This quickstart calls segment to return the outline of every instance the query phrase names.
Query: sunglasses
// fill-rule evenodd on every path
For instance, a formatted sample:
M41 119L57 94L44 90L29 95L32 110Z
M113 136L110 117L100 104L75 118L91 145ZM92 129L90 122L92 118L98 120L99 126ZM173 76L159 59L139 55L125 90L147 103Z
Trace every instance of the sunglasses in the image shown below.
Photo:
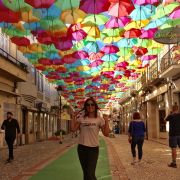
M87 107L94 106L96 105L93 103L87 103L86 105Z

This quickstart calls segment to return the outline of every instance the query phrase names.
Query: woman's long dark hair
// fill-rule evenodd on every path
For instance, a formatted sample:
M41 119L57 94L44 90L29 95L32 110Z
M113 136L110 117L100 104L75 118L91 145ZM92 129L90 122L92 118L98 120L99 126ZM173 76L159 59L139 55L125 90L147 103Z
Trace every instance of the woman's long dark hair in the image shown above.
M88 97L84 103L84 107L78 112L79 115L79 113L84 111L84 118L89 116L89 113L87 109L87 105L89 101L92 101L93 102L95 106L95 110L94 117L97 118L98 114L99 107L98 107L97 103L94 98L90 97L89 99Z

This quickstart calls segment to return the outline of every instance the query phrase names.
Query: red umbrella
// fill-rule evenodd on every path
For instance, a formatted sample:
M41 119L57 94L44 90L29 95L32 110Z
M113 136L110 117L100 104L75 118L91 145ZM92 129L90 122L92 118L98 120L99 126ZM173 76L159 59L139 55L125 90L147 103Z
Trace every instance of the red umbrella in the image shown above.
M30 44L30 40L28 38L22 37L15 37L17 36L11 38L11 42L17 45L18 46L29 46Z
M108 10L108 9L110 5L110 4L109 0L81 0L80 2L80 6L79 8L85 12L89 14L98 14Z
M14 12L8 9L6 10L0 10L0 22L14 23L18 23L20 20L20 12Z
M63 65L65 63L61 60L63 59L53 59L53 64L56 65Z
M116 17L127 16L135 9L133 4L131 0L108 0L112 3L108 11L109 14Z
M87 59L89 56L87 52L85 51L80 50L82 51L77 51L72 54L72 56L76 58L77 59Z
M38 60L39 63L45 65L45 66L48 65L52 65L53 63L53 61L47 58L42 58Z
M49 45L53 43L54 43L54 39L52 38L50 33L46 31L39 31L37 35L37 39L40 43L44 44Z
M65 37L58 38L56 42L54 43L56 48L63 51L71 49L73 45L72 42L71 38L70 40L69 37L65 36Z
M71 64L75 62L77 59L78 58L76 58L71 54L67 55L66 55L61 59L64 63L69 64Z
M119 48L117 46L113 45L106 45L100 50L103 52L107 54L117 53L119 50Z
M32 6L32 7L37 8L48 8L56 1L54 0L25 0L25 2Z
M125 31L124 36L126 38L134 38L138 37L142 34L141 31L141 30L133 28L127 31Z
M147 48L134 46L135 47L132 47L133 50L136 55L141 56L147 53L148 52Z

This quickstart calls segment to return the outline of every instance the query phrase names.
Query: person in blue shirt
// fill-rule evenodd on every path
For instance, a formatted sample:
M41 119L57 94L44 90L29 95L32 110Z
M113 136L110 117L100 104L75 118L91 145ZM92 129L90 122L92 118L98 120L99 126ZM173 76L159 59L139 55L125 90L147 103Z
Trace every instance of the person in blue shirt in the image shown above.
M142 148L143 146L145 134L146 131L144 122L141 120L139 112L134 112L133 115L133 120L130 122L128 131L128 135L129 139L128 139L131 144L131 150L133 158L133 162L130 164L134 165L136 162L136 146L137 144L138 154L138 162L140 162L142 158L143 152Z

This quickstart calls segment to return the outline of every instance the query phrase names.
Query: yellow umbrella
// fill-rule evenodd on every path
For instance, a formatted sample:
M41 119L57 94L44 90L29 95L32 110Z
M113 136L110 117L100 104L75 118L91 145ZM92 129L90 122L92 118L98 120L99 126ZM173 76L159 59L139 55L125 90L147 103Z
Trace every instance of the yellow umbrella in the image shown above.
M64 27L59 29L55 29L53 30L52 28L51 32L52 32L54 36L59 37L61 37L66 36L67 32L67 27Z
M134 21L128 24L124 27L125 30L129 30L133 28L138 29L140 29L146 26L149 22L149 20L136 20L138 21Z
M81 28L88 34L88 36L96 37L94 38L99 38L100 36L100 31L98 27L94 26L85 26Z
M82 22L84 18L86 15L87 14L83 11L77 8L72 8L74 9L69 9L62 12L61 17L61 19L64 23L69 24L73 24L77 23Z
M13 23L13 27L14 26L21 31L25 31L25 27L24 29L22 22L20 21L17 23Z
M40 19L35 16L34 17L31 9L30 11L26 12L27 11L21 12L21 17L22 21L29 23L34 22L38 22Z
M60 56L64 56L70 54L71 54L75 51L72 49L65 51L60 51L60 49L58 53Z
M109 44L113 42L117 42L123 37L104 37L103 40L104 43L108 43Z
M33 52L37 52L42 53L43 51L41 45L42 44L34 43L30 45L29 44L29 49L33 51Z
M34 52L27 47L21 46L17 46L19 51L21 51L23 53L32 53Z
M79 71L86 71L90 70L90 67L88 66L79 66L75 68Z

